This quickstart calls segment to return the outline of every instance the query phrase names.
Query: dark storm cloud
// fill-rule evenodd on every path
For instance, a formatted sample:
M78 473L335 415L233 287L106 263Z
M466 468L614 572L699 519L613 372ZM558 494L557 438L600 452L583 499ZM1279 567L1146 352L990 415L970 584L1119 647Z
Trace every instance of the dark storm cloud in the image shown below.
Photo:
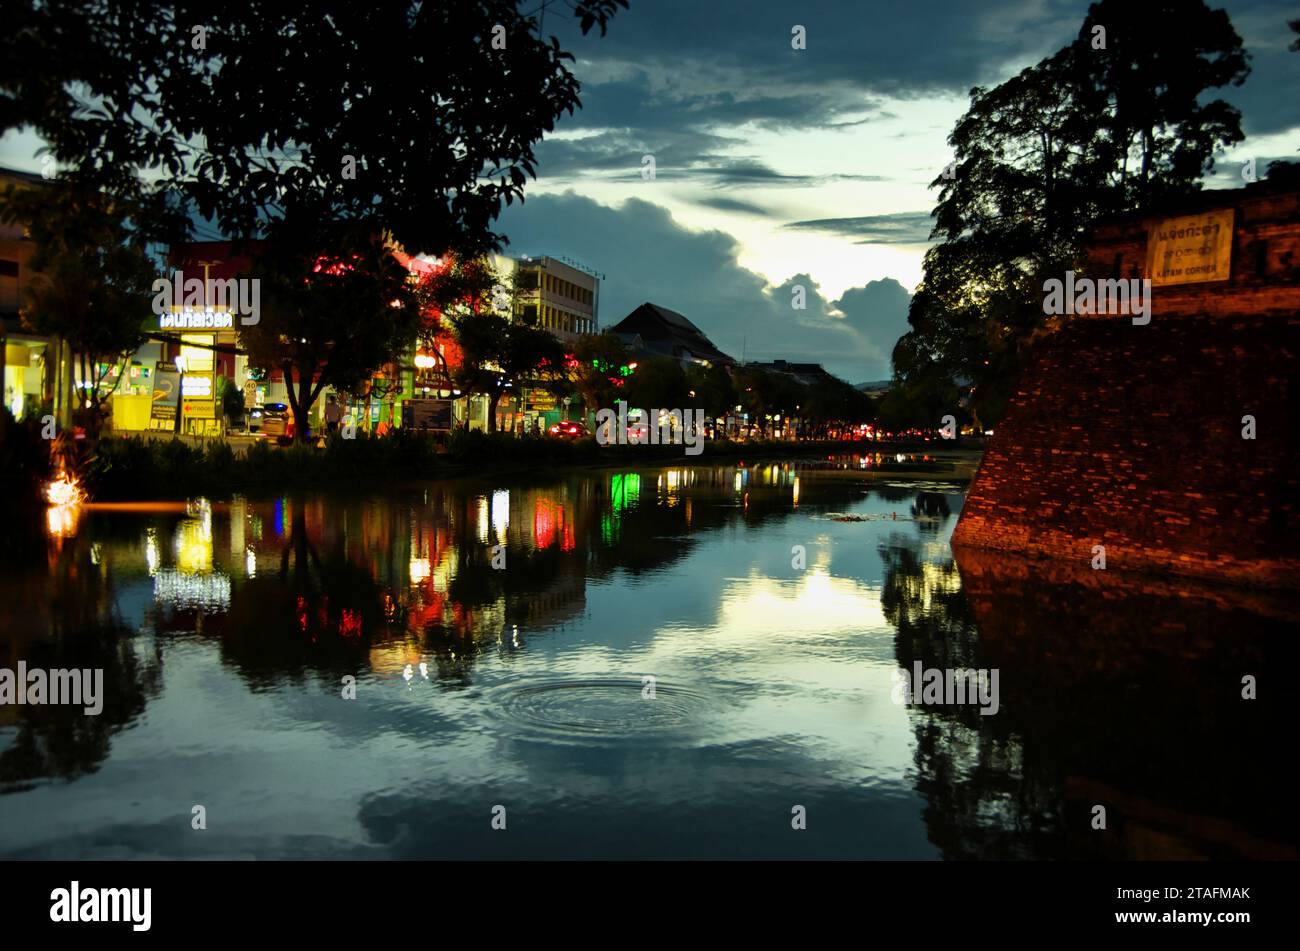
M770 214L769 210L759 205L741 200L724 197L706 197L696 200L695 204L723 211L766 217Z
M679 73L630 67L632 77L609 81L583 81L583 108L563 121L566 129L601 128L630 128L651 131L749 123L768 129L822 125L843 112L876 112L875 107L855 89L817 86L801 89L769 88L737 84L730 88L727 74L714 77L720 87L706 92L682 80Z
M864 244L926 245L934 223L928 211L900 213L842 218L817 219L793 222L784 225L785 229L823 232L857 239L855 243Z
M749 126L765 129L847 128L883 117L880 97L964 96L974 84L994 84L1056 50L1076 36L1088 8L1087 0L961 0L866 2L859 0L815 0L795 5L783 0L701 3L696 0L632 0L631 9L617 15L606 38L579 38L558 8L545 21L579 57L576 70L583 83L583 110L561 122L560 129L617 129L657 156L672 150L677 167L715 165L720 142L710 139L719 129ZM1292 0L1209 0L1226 8L1252 57L1253 72L1244 85L1216 93L1242 109L1244 131L1257 136L1300 127L1300 54L1288 52L1287 20L1297 15ZM548 141L539 151L545 176L560 177L603 166L582 164L585 148L554 149ZM795 23L807 29L807 49L794 51L789 43Z
M1251 58L1251 73L1242 87L1227 87L1216 94L1242 110L1242 130L1249 136L1258 136L1293 130L1297 130L1296 145L1300 149L1300 52L1289 51L1288 44L1297 37L1287 26L1288 22L1300 16L1300 9L1293 0L1234 0L1209 5L1226 9Z
M656 180L675 181L716 188L738 187L760 185L766 187L811 187L842 180L881 181L881 176L841 173L826 175L789 174L781 172L754 158L731 157L714 154L712 149L735 140L696 132L661 133L654 142L643 133L609 131L574 139L550 139L539 150L539 180L565 181L582 180L641 180L644 155L654 156Z
M890 277L860 287L848 289L836 303L837 308L842 312L847 323L866 338L886 344L889 351L898 338L908 331L907 314L911 295L900 283ZM890 376L887 365L882 367L881 376L868 379L881 379Z
M666 208L635 198L614 209L570 192L562 195L540 195L507 209L500 223L511 242L508 253L564 255L575 258L605 274L600 300L600 323L611 326L643 302L652 301L687 315L723 350L736 357L763 360L779 358L823 363L827 369L853 382L884 378L890 375L889 353L905 325L908 293L891 278L847 291L839 301L826 301L812 277L797 274L776 288L738 263L739 245L734 237L719 231L690 231L676 222ZM803 286L807 309L797 311L791 306L795 284Z
M794 5L785 0L701 3L697 0L633 0L630 10L618 15L605 38L575 46L581 59L632 63L648 72L683 75L704 80L713 72L726 72L737 78L734 90L795 89L805 85L848 86L860 92L908 97L940 92L963 93L972 85L1001 77L1008 61L1032 61L1053 51L1076 34L1087 5L1076 0L984 0L978 4L963 0L864 2L860 0L810 0ZM806 28L806 50L791 49L792 28L797 24Z
M977 4L951 0L935 4L896 3L865 5L855 0L799 4L765 0L743 3L637 2L616 17L607 36L599 39L573 37L573 27L555 11L546 22L579 57L575 69L583 84L581 110L560 122L562 131L602 130L601 137L543 142L539 148L540 174L555 181L605 173L624 158L610 153L608 135L655 156L660 168L719 169L711 184L748 183L756 179L727 171L718 130L742 127L765 130L849 128L892 115L880 108L881 95L909 97L935 93L964 94L974 83L1002 78L1004 62L1050 53L1053 35L1063 43L1070 33L1057 21L1026 0L1002 0ZM791 30L796 23L807 29L807 49L791 49ZM1048 8L1076 6L1066 0L1049 0Z
M862 181L882 181L881 176L858 174L839 173L819 176L781 173L761 162L753 159L717 158L710 163L698 164L688 170L693 180L700 183L723 187L757 185L770 186L809 187L830 182L847 180Z

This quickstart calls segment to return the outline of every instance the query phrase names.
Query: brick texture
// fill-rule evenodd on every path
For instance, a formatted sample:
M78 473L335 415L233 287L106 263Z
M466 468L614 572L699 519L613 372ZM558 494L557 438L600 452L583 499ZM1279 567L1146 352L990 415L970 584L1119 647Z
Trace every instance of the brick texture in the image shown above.
M1173 572L1267 586L1300 587L1300 517L1296 450L1300 412L1300 392L1295 379L1300 327L1300 194L1254 197L1249 189L1220 194L1238 207L1231 281L1156 289L1150 324L1136 327L1127 316L1076 317L1039 341L982 461L953 538L954 546L1013 550L1091 564L1094 545L1104 545L1107 569ZM1093 261L1114 260L1114 247L1124 243L1132 260L1144 262L1145 222L1097 230ZM1240 252L1262 231L1270 235L1269 254ZM1256 439L1244 439L1242 416L1255 417Z

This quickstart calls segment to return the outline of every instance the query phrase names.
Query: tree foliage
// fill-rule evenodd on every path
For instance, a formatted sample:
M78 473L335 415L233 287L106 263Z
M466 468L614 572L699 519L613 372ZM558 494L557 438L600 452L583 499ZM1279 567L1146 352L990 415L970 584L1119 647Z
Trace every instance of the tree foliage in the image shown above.
M560 341L548 332L521 322L513 322L503 315L486 310L457 314L451 320L462 355L462 364L453 370L453 379L464 392L485 395L488 399L488 430L496 431L496 407L504 393L534 379L543 385L549 382L549 377L563 372L565 353Z
M0 220L23 227L33 246L21 310L22 320L33 332L75 340L81 379L90 385L77 396L82 410L90 410L92 423L124 374L119 373L109 386L110 368L118 368L143 343L157 269L148 251L149 238L133 221L143 216L141 207L109 196L90 184L67 176L38 185L10 185L0 195Z
M310 409L326 386L353 392L381 366L408 350L416 335L423 303L418 285L385 242L375 239L346 242L330 241L319 253L289 244L269 243L258 257L255 268L260 280L261 311L258 323L241 327L241 339L253 364L282 370L300 440L308 438Z
M630 358L627 349L617 336L606 333L581 336L574 348L574 360L569 369L569 376L573 387L581 397L588 409L594 411L613 407L617 400L625 398L623 377L619 373L620 367L627 365Z
M490 226L504 203L519 199L535 167L534 142L580 105L578 82L568 67L574 56L540 33L536 4L499 0L423 3L418 0L251 0L219 6L187 0L69 0L54 4L30 0L16 4L0 47L0 131L29 125L47 141L58 161L98 175L105 186L129 187L137 169L158 170L171 193L236 239L269 236L280 222L365 222L413 251L436 253L454 245L476 252L497 243ZM579 0L571 6L584 32L606 23L627 0Z
M172 241L186 238L191 213L213 222L242 249L259 238L267 249L248 276L263 281L264 321L241 327L241 339L255 359L284 370L301 433L312 403L324 385L353 386L409 347L413 300L382 249L395 245L413 254L456 250L469 260L502 243L492 226L503 205L522 199L525 183L535 172L534 144L563 116L580 106L578 81L569 68L574 56L541 32L537 4L503 0L428 3L417 0L251 0L216 6L185 0L68 0L58 3L21 0L9 10L0 46L0 132L29 126L48 143L50 156L108 195L134 197L156 193L169 213L156 219ZM576 0L568 5L584 33L608 23L627 0Z
M1042 314L1043 279L1081 268L1084 242L1091 226L1102 217L1158 205L1199 189L1219 152L1242 139L1239 111L1209 91L1245 80L1248 58L1225 12L1208 9L1201 0L1161 0L1148 4L1102 0L1092 5L1073 43L996 87L972 89L970 107L949 136L956 163L931 184L940 189L933 236L941 241L926 253L923 279L909 307L910 329L893 351L895 375L910 392L937 395L953 385L987 424L1000 414L1026 345L1054 325Z

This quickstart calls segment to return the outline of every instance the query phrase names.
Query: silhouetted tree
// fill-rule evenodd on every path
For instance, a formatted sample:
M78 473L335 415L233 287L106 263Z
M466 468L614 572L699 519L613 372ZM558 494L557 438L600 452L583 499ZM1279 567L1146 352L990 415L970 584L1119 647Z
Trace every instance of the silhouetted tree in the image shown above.
M1225 12L1207 8L1201 0L1169 0L1137 5L1105 0L1091 6L1075 42L997 87L972 89L970 107L950 136L956 163L932 183L941 189L932 236L942 241L926 253L924 276L908 310L911 329L895 346L895 378L914 384L936 377L962 382L977 416L989 424L1001 414L1025 344L1052 325L1042 311L1042 280L1080 266L1084 237L1098 217L1145 207L1201 188L1202 177L1213 169L1215 154L1242 139L1239 112L1225 101L1207 97L1208 91L1243 81L1249 69L1241 42Z

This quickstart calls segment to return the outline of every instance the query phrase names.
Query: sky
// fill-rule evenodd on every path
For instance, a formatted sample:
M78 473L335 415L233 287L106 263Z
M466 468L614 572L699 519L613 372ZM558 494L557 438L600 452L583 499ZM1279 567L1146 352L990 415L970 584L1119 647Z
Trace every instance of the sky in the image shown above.
M682 312L735 359L816 362L853 383L889 378L891 348L904 331L909 295L920 279L936 193L927 186L952 158L946 137L967 106L972 85L995 85L1063 46L1077 34L1089 4L1084 0L636 0L612 20L607 36L581 36L563 0L551 0L541 25L577 57L571 68L582 83L582 109L562 119L537 147L539 177L528 185L525 202L505 208L497 227L510 239L508 253L568 257L602 274L599 322L609 327L646 300ZM1261 175L1269 159L1300 157L1300 53L1288 52L1287 20L1300 15L1293 0L1223 0L1251 58L1252 73L1243 85L1218 92L1242 111L1246 140L1222 158L1210 187L1240 186L1240 161L1255 156ZM39 171L38 140L26 132L0 138L0 165ZM792 49L792 28L805 27L806 49ZM804 310L792 307L795 285L803 286ZM644 156L654 156L654 178L643 177Z
M1062 47L1076 35L1089 5L1075 0L909 0L905 2L750 0L635 0L615 17L605 38L556 27L563 5L553 6L546 23L578 58L573 70L582 83L583 110L564 118L538 148L539 174L522 206L509 207L499 221L515 252L571 256L603 274L600 323L612 325L645 300L685 313L724 351L738 359L818 362L852 383L889 378L892 345L905 330L909 295L920 279L936 192L927 187L952 158L946 137L967 107L971 86L997 84ZM1242 111L1246 140L1227 154L1210 186L1240 187L1240 160L1255 155L1261 175L1269 158L1300 158L1300 53L1288 52L1287 21L1300 15L1295 2L1222 2L1253 60L1246 84L1219 92ZM791 288L806 287L806 310L793 310ZM791 49L793 26L806 28L806 49ZM641 176L644 155L655 158L654 180Z

